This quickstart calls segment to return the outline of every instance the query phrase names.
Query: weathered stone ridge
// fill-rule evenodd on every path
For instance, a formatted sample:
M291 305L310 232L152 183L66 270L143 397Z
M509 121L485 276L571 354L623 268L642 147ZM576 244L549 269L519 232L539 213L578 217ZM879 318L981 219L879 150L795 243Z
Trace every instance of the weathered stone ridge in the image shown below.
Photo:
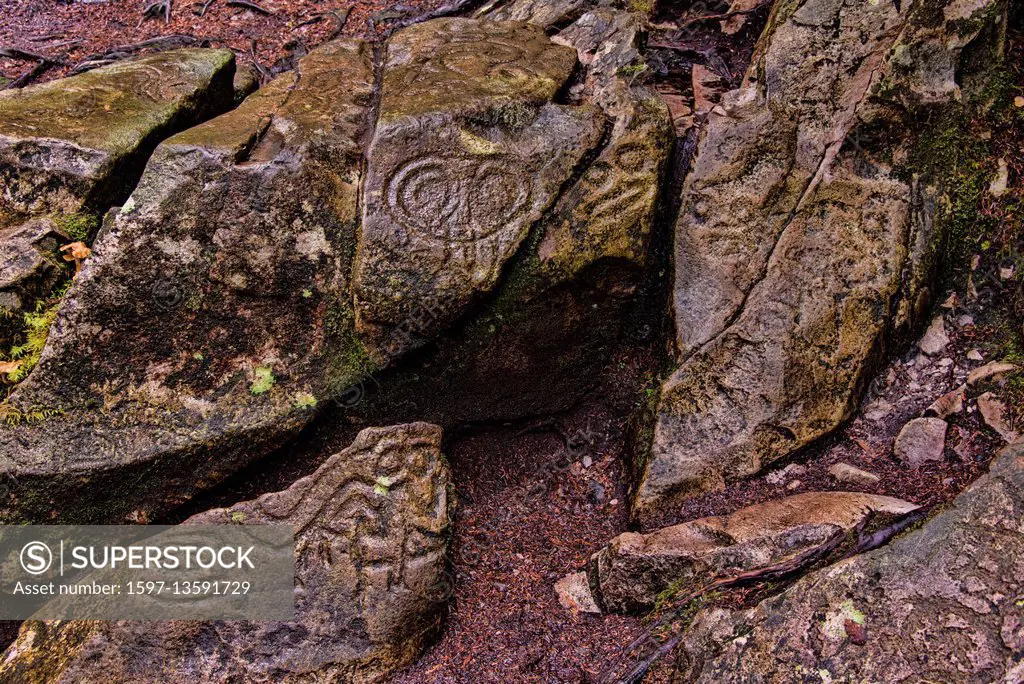
M750 506L728 515L700 519L668 527L646 534L628 532L618 536L591 558L586 571L595 602L602 610L618 612L648 610L654 606L659 596L670 589L683 596L715 580L780 563L829 544L840 534L850 530L873 514L903 515L916 509L914 505L895 498L850 492L810 492Z
M604 120L595 108L556 106L549 102L568 79L577 60L570 49L552 44L540 30L529 25L453 19L428 23L403 30L390 39L383 80L379 119L370 149L355 286L357 326L375 355L384 359L422 344L456 320L479 295L493 289L506 262L515 254L532 227L554 201L579 162L601 141Z
M329 458L319 469L286 489L223 509L211 510L188 519L184 524L292 524L296 530L296 618L293 622L197 621L131 622L27 622L0 664L0 682L45 681L49 682L292 681L376 682L411 662L437 632L444 595L437 588L447 580L446 555L450 527L449 470L440 450L441 432L436 426L419 423L363 430L351 446Z
M6 214L74 213L84 210L101 210L126 198L151 151L161 138L223 111L232 103L233 53L227 50L181 49L130 60L43 85L0 92L0 219Z
M371 51L363 42L339 41L319 48L301 61L298 71L281 77L226 115L167 140L156 150L137 189L105 228L61 308L38 366L10 399L8 413L58 413L41 422L22 421L0 433L0 464L11 477L3 493L4 514L34 519L115 520L129 514L137 518L175 504L270 449L312 419L317 404L365 373L364 358L353 339L349 284L357 218L361 136L365 129L372 87ZM67 507L57 504L82 487L89 489L88 505ZM153 490L124 492L134 476Z
M939 227L934 220L936 190L892 161L904 157L910 125L894 114L897 104L908 107L952 99L956 91L933 84L953 80L952 66L944 72L935 65L956 63L956 56L1000 15L1000 2L948 6L938 26L922 18L923 8L830 1L777 5L759 45L745 86L724 96L721 106L711 112L686 184L676 235L674 304L680 365L662 388L657 425L634 504L639 516L678 496L721 487L725 481L745 477L833 430L849 417L872 370L903 328L914 322L925 304ZM905 62L917 59L923 40L946 55L918 73ZM894 78L907 92L928 91L934 95L923 99L892 94ZM886 144L869 141L869 126L887 126ZM962 22L974 18L977 24L965 31Z
M697 616L684 642L678 682L766 682L808 678L838 682L996 681L1015 682L1024 677L1024 608L1020 600L1020 580L1024 573L1024 446L1007 447L994 461L989 472L920 529L906 535L886 547L844 561L803 578L780 595L746 611L707 610Z

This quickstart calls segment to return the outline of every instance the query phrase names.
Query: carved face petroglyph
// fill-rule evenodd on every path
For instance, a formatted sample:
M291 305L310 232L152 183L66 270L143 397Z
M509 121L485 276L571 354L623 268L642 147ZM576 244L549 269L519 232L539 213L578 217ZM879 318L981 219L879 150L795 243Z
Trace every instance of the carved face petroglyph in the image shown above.
M413 235L445 242L475 242L491 237L529 210L533 193L531 179L514 159L504 155L479 158L426 156L415 159L401 166L387 184L387 209L392 218Z

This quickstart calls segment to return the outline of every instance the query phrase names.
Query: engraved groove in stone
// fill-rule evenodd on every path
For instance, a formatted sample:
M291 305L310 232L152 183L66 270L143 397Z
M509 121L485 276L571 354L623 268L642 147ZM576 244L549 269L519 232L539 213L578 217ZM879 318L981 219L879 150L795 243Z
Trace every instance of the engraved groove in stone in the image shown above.
M427 156L415 159L399 168L387 184L387 208L393 219L400 225L420 237L426 237L445 242L477 242L493 236L528 209L533 193L529 176L518 167L516 162L504 156L481 159L451 158Z

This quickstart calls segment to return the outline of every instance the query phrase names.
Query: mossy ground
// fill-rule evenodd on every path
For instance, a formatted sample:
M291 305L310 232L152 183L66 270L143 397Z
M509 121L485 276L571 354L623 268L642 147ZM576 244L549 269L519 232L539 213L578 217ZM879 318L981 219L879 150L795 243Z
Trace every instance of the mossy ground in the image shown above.
M6 371L3 375L6 381L13 384L22 381L36 365L40 358L47 339L50 327L56 317L60 303L71 284L70 280L61 283L45 298L37 303L35 310L24 314L24 327L22 333L9 350L0 354L0 360L7 362L17 362L17 365Z

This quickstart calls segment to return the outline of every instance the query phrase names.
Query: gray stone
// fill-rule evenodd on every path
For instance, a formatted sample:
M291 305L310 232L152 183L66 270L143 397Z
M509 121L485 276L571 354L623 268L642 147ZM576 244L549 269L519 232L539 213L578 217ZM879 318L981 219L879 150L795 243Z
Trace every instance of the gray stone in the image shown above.
M260 86L260 81L259 76L254 68L248 64L238 64L233 80L233 101L236 106L242 102L247 97L258 90Z
M1020 600L1024 563L1024 445L1006 448L993 462L990 471L923 526L887 546L811 573L783 592L752 609L737 611L716 610L699 613L687 634L677 658L679 682L885 681L890 682L952 681L1019 682L1024 676L1021 654L1024 650L1024 607Z
M833 476L837 481L842 483L864 485L866 486L878 483L880 480L879 476L846 463L836 463L828 469L829 474Z
M889 497L847 492L810 492L751 506L725 516L705 518L661 529L648 534L622 533L591 558L587 571L593 601L605 611L622 612L651 609L660 594L670 587L682 595L714 580L757 568L775 564L825 545L838 534L851 529L871 513L902 515L917 509L913 504Z
M450 532L449 470L440 450L441 432L436 426L422 423L364 430L350 447L328 458L319 469L286 489L223 509L215 509L192 517L183 524L293 524L296 529L296 617L292 622L198 621L129 622L27 621L0 663L0 682L45 681L49 682L286 681L380 681L392 672L411 663L437 633L450 579L445 556Z
M0 339L7 340L14 339L16 333L24 327L23 314L31 311L36 301L50 292L66 273L66 265L60 256L59 248L71 241L51 219L40 218L7 227L0 227Z
M928 462L940 461L944 459L945 438L948 425L945 421L938 418L925 417L915 419L907 423L901 430L894 441L893 450L894 455L909 466L916 468Z
M930 405L925 411L925 415L945 419L962 411L967 389L967 385L962 385L957 388L945 394Z
M586 572L578 572L566 576L555 583L555 590L563 607L574 612L601 613L600 609L594 601L588 585L588 578Z
M1005 362L991 362L971 371L968 375L967 382L968 386L975 386L983 382L997 382L1004 376L1017 370L1018 366Z
M942 354L950 342L949 338L945 331L944 320L941 314L933 320L918 343L918 347L926 354L930 356L936 356Z
M318 48L301 61L297 73L286 74L246 100L238 109L169 139L156 150L136 190L102 231L92 253L62 304L38 366L3 406L9 424L0 429L0 509L5 519L108 522L142 518L175 505L272 449L313 419L316 405L366 373L366 358L354 337L348 281L355 243L361 152L358 140L364 130L372 86L371 50L361 42L339 41Z
M986 392L977 397L977 404L979 412L985 424L998 433L1003 440L1011 443L1017 441L1020 435L1011 424L1008 408L1004 402L991 392Z
M777 4L742 88L726 93L709 117L684 189L675 238L675 283L673 297L679 366L662 387L650 451L643 459L633 513L641 518L679 499L745 478L834 430L851 416L884 351L914 326L927 305L941 227L934 222L936 190L890 162L909 142L908 118L893 118L893 112L959 99L955 66L964 50L999 49L998 22L1004 7L997 1L947 5L934 23L905 6L827 0ZM872 140L865 132L875 126L885 130L884 141Z

